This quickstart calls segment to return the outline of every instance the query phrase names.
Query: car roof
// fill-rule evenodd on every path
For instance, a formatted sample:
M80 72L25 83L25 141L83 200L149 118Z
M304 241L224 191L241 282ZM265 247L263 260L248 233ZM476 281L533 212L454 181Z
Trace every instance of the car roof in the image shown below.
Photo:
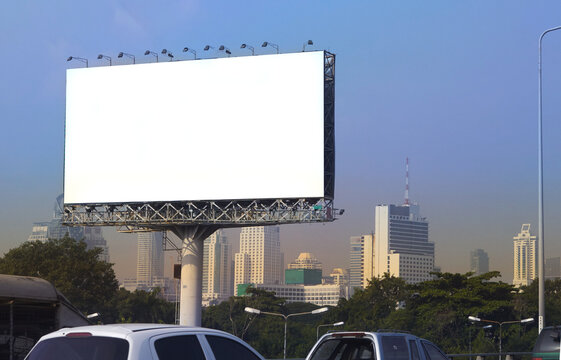
M203 332L207 333L211 332L213 333L228 334L221 331L207 328L165 324L148 324L126 323L120 324L95 325L67 328L63 328L44 336L44 338L48 338L64 336L74 333L90 333L95 336L107 336L121 338L125 338L136 333L142 333L147 335L171 333L177 331L198 333Z

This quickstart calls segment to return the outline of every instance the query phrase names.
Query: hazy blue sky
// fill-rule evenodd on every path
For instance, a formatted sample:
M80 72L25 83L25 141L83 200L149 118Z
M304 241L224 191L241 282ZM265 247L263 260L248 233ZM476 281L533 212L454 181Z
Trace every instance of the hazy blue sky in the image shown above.
M144 51L167 49L184 59L183 46L193 47L202 57L205 44L230 47L234 55L248 54L239 48L241 42L254 45L258 54L273 52L258 46L265 40L278 44L282 52L300 51L304 42L312 38L315 49L326 49L336 54L336 207L347 209L343 217L331 224L286 226L281 229L281 243L289 262L300 252L313 252L327 268L347 266L349 237L373 231L375 204L403 202L405 157L410 157L410 198L421 205L421 213L430 220L430 239L436 243L436 262L444 271L467 272L469 251L481 247L489 253L491 268L502 271L505 281L512 281L512 238L527 221L537 234L537 86L538 36L546 29L561 25L561 4L557 1L226 1L22 1L10 0L0 3L0 117L0 254L18 245L28 238L33 221L50 220L54 199L62 190L63 139L65 106L65 69L83 65L78 62L65 62L70 55L88 58L91 67L105 64L95 58L100 52L112 56L117 63L117 52L126 51L145 61ZM544 115L546 235L546 257L561 256L560 162L561 114L561 31L547 35L544 50ZM119 276L135 275L136 245L134 236L117 234L113 229L104 229Z

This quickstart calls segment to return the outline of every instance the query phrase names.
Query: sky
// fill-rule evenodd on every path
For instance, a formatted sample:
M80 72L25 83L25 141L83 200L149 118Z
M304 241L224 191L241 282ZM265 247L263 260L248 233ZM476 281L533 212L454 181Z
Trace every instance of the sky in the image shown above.
M327 50L336 54L336 172L335 207L345 209L345 214L333 223L289 225L281 226L281 247L288 263L301 252L312 252L328 269L348 266L349 237L374 232L374 211L377 204L403 204L405 181L405 159L409 156L410 196L430 223L430 240L436 243L436 264L448 272L468 272L470 251L480 247L489 253L491 270L501 271L504 281L512 282L513 240L524 222L532 224L532 232L537 234L538 190L538 37L544 30L561 25L561 4L557 1L277 1L103 1L85 2L61 0L56 2L7 0L0 3L0 44L4 52L0 60L0 255L28 239L33 222L50 220L55 197L62 192L66 68L84 66L78 61L66 62L70 55L89 59L89 66L103 66L106 62L95 59L100 52L111 56L116 64L130 61L116 58L120 51L136 54L138 61L147 61L143 51L169 49L180 59L190 57L180 51L186 46L197 50L197 55L204 57L203 47L224 45L232 51L232 56L248 54L239 44L253 44L257 54L271 53L273 49L258 46L265 40L279 45L281 52L300 52L303 43L311 38L314 50ZM558 189L561 182L561 121L561 31L545 36L543 51L545 257L561 257L561 193ZM136 259L136 236L104 228L118 277L133 277ZM227 230L233 246L237 248L239 230Z

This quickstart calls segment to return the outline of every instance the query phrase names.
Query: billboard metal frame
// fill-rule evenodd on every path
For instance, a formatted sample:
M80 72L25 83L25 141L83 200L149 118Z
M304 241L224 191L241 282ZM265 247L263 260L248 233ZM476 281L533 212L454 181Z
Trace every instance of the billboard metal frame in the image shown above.
M201 326L202 275L203 241L218 229L223 228L305 223L318 223L334 221L344 211L335 209L333 205L335 182L335 130L334 126L335 110L335 55L324 50L324 197L318 198L223 200L157 202L82 204L63 204L62 223L68 226L115 226L121 232L172 231L182 242L181 249L169 240L164 240L180 253L181 263L181 280L180 325Z

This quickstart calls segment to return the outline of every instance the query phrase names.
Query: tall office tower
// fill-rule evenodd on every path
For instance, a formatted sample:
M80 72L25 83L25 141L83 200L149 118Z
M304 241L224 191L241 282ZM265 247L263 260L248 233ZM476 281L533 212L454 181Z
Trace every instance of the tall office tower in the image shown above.
M240 235L240 248L239 252L235 254L235 277L234 281L236 296L238 293L238 285L243 284L282 284L282 272L284 266L280 249L279 226L260 227L250 227L242 228Z
M553 280L561 278L561 258L559 257L555 257L553 258L549 258L545 259L545 277L546 281L548 279Z
M310 253L304 252L305 253L300 253L297 259L291 263L288 264L287 269L309 269L322 270L322 264L314 255Z
M470 252L470 272L474 272L474 275L480 275L489 272L489 258L487 253L482 249L477 249Z
M368 285L368 281L371 280L374 275L373 271L374 251L374 234L369 235L353 236L350 239L350 257L349 286L353 289L357 287L364 288Z
M374 249L374 276L381 277L386 273L394 276L403 278L407 283L417 283L433 279L430 273L434 270L434 243L429 242L429 225L427 219L420 216L420 209L418 205L411 205L407 201L405 205L377 205L375 212L375 223L376 239Z
M350 236L350 252L349 275L349 285L351 290L362 287L362 280L364 272L363 266L364 248L364 238L360 236Z
M536 260L537 256L536 241L536 236L531 236L530 229L530 224L523 224L520 232L517 236L513 237L514 243L514 272L513 285L518 286L525 286L530 285L537 275L536 270Z
M63 195L61 194L56 199L53 210L53 219L49 222L33 223L32 233L28 239L30 241L46 241L49 239L61 239L67 234L72 238L78 241L83 240L86 244L88 249L101 248L101 252L98 257L100 260L109 262L109 250L106 241L103 237L101 227L85 227L81 226L73 227L69 227L62 224L63 204Z
M159 281L159 279L163 278L164 262L163 249L163 232L143 232L138 234L137 272L137 288L143 290L147 290L155 286L155 283Z
M233 296L232 285L230 278L231 264L231 259L230 248L227 237L224 235L222 230L218 230L206 239L203 244L203 280L202 289L203 303L216 304Z
M50 223L48 222L35 222L37 223L33 223L32 232L30 236L28 237L28 241L37 241L46 242L48 239L48 228Z

